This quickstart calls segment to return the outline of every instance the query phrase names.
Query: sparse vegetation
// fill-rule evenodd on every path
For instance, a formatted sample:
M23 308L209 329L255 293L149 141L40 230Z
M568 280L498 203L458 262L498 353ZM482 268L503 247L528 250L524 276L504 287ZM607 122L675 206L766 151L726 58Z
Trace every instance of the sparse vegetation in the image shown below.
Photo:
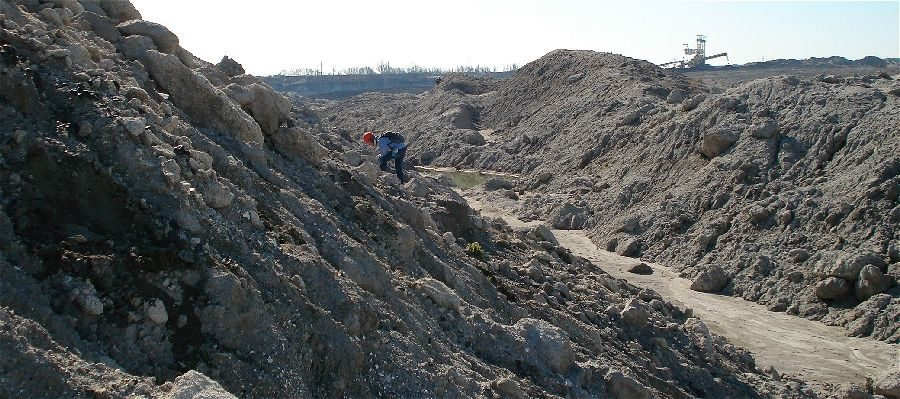
M484 256L484 251L480 243L476 242L472 242L467 244L465 250L466 254L472 257L480 260L484 260L485 254Z

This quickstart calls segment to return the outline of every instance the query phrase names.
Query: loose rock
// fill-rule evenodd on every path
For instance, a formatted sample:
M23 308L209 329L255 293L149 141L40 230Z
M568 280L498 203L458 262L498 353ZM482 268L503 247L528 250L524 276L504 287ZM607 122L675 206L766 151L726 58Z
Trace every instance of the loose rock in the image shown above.
M845 279L837 277L829 277L816 284L815 289L816 296L821 299L826 299L826 300L842 298L849 293L851 285Z
M605 378L609 395L614 398L625 399L649 399L651 394L649 389L642 385L634 379L617 370L611 370L606 374Z
M721 291L728 283L728 279L725 273L719 265L710 265L694 279L690 287L693 290L702 292L713 293Z
M549 367L553 372L565 374L574 362L575 356L567 335L559 328L545 321L528 318L523 318L512 327L525 341L527 347L534 357L526 355L526 360L536 367L541 368Z
M856 283L855 290L855 295L858 300L863 301L877 294L884 292L889 288L891 283L890 278L882 273L881 269L873 265L866 265L861 270L859 274L859 278Z
M642 328L647 325L649 317L649 313L648 309L644 303L637 299L632 299L627 302L620 315L625 322L633 327Z
M640 251L641 245L641 241L636 238L627 238L620 241L616 247L616 251L617 255L633 257L638 256Z
M648 265L642 262L629 268L628 272L635 274L645 275L649 275L653 273L653 268Z
M734 133L726 130L717 130L719 131L709 132L704 135L700 147L700 152L708 158L713 158L720 155L726 151L738 140L738 136Z
M153 299L146 308L146 314L149 320L157 324L165 324L168 320L168 314L165 306L163 302L159 299Z
M457 311L458 313L463 302L460 297L442 282L431 278L423 278L416 282L419 288L439 306Z

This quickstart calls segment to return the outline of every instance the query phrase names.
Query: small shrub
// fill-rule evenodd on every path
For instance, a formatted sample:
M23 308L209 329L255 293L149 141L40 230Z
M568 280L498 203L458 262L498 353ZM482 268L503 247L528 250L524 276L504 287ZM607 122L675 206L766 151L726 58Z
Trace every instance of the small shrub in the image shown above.
M470 256L477 259L482 260L484 259L484 252L482 246L477 242L473 242L466 245L465 252Z

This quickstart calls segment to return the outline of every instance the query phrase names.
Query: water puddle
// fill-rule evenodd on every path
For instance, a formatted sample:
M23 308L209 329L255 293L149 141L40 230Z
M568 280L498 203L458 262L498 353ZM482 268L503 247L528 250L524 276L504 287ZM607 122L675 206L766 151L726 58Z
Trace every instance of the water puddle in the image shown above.
M463 169L459 169L451 167L439 167L415 166L414 169L419 172L429 176L436 177L441 175L446 176L455 184L458 189L465 190L482 185L488 180L495 177L501 177L511 179L517 179L519 175L508 173L484 171Z

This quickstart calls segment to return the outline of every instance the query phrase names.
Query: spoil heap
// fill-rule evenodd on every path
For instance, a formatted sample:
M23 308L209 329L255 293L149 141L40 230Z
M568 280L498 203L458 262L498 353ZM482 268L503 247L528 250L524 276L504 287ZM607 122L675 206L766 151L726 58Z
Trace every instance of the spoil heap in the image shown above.
M621 254L663 262L698 280L696 289L741 296L778 310L848 328L851 334L900 343L900 292L895 283L900 274L900 204L900 136L896 130L900 116L900 84L885 73L853 77L822 76L803 80L788 75L749 81L714 95L703 85L643 61L611 54L557 50L523 67L511 80L481 83L483 90L465 91L453 87L466 84L464 79L448 79L413 104L393 96L394 106L368 121L396 121L398 126L409 129L419 148L409 151L419 162L522 173L524 177L515 189L525 196L518 212L523 219L545 219L560 229L589 229L596 242ZM474 108L477 122L465 131L444 116L450 110ZM378 105L354 104L358 109L376 110ZM341 103L325 114L339 112ZM349 129L352 123L335 118ZM473 134L486 140L468 140Z
M124 0L0 1L0 354L0 397L136 397L172 398L371 397L811 397L803 383L775 379L756 370L751 356L708 332L704 324L650 292L617 280L548 240L545 230L517 232L501 222L480 217L451 188L419 175L401 188L342 135L308 124L317 114L293 105L228 58L215 66L192 56L165 27L146 21Z

